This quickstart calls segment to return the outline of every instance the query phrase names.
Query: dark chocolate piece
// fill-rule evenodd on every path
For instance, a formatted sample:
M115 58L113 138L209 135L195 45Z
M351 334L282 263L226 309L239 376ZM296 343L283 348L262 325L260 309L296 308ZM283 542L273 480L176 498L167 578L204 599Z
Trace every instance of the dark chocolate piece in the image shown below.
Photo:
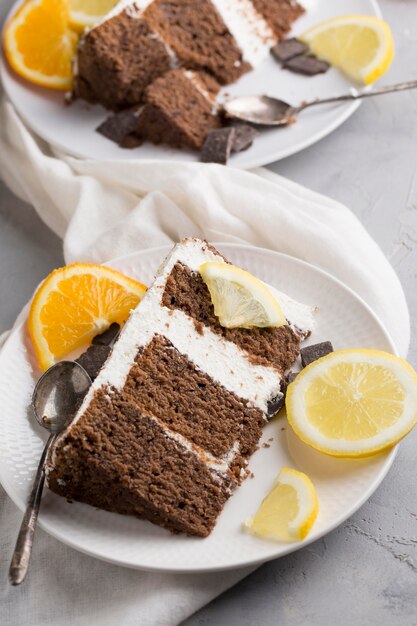
M91 345L76 361L86 370L92 380L96 378L107 358L111 352L112 348L107 345Z
M287 385L291 384L295 379L297 376L299 372L296 372L290 371L287 376Z
M297 56L305 54L308 50L308 46L295 38L291 38L289 39L283 40L276 44L271 50L271 52L276 59L281 62L285 62Z
M309 76L313 76L321 73L325 73L330 67L330 64L323 60L318 59L315 55L301 55L292 58L284 63L283 67L294 72Z
M235 127L227 127L225 128L216 129L209 132L204 143L201 154L201 161L205 163L211 163L226 164L230 155L234 141L235 135Z
M312 345L302 348L300 352L302 365L305 367L311 363L333 351L333 347L331 341L327 341Z
M235 132L232 147L232 152L240 152L249 148L252 144L254 140L259 134L257 130L251 126L246 124L237 124L233 126Z
M271 400L267 403L267 413L266 415L268 420L272 419L283 407L285 404L285 398L286 394L285 393L286 389L287 388L283 389L282 390L284 394L283 396L279 398L275 398Z
M92 345L98 345L111 346L116 338L120 330L120 325L114 321L107 330L100 334L95 336L92 341Z
M136 107L130 109L124 110L109 116L98 126L96 130L107 138L117 143L121 143L124 138L134 132L136 128L138 120L138 108Z
M120 147L128 149L132 149L138 147L143 144L143 139L139 136L132 133L133 134L126 135L119 143Z

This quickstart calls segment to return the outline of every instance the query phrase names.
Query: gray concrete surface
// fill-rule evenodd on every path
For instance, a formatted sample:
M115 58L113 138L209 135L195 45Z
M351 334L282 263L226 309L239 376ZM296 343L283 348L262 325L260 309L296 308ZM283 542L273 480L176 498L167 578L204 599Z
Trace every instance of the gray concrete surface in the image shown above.
M361 510L338 529L310 547L264 566L186 621L183 626L285 626L370 625L417 625L417 430L402 444L393 468L382 485ZM407 296L413 320L410 361L417 364L417 91L366 102L353 117L331 136L302 153L272 165L271 169L298 182L341 201L351 208L378 242L398 272ZM0 331L8 328L38 282L48 271L62 263L60 242L44 226L30 207L19 201L0 182ZM413 0L380 0L381 8L393 29L397 46L396 60L384 82L393 82L417 77L417 2ZM9 1L3 0L0 7L0 19Z

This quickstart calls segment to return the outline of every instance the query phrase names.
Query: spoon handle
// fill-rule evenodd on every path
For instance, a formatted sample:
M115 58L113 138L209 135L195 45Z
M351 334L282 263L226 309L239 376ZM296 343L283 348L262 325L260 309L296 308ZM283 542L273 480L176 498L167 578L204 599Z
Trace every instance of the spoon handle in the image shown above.
M311 106L330 103L363 99L367 97L372 97L384 94L406 90L417 88L417 80L409 81L387 86L379 87L371 91L361 92L351 91L353 92L343 95L310 101L303 104L296 108L296 111L299 112Z
M26 575L28 568L32 549L34 534L36 526L41 499L45 477L45 461L50 447L56 435L51 434L45 446L41 456L32 488L30 493L26 510L23 518L9 569L9 581L11 585L18 585L22 583Z

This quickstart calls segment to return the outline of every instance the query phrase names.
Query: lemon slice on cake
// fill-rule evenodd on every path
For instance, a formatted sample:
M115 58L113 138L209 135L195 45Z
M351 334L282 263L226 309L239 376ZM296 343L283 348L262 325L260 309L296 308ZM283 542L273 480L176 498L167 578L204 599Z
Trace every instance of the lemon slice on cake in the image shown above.
M364 15L347 15L333 18L320 23L303 34L300 39L306 43L314 54L342 70L346 74L355 81L365 84L372 83L385 73L391 64L394 54L394 44L391 30L387 23L377 17Z
M286 319L278 302L264 283L248 272L230 264L214 262L207 262L200 266L199 271L209 290L216 315L221 325L226 328L277 327L286 324Z
M403 359L383 351L363 349L337 350L312 363L299 373L287 389L286 405L288 420L293 429L302 440L316 449L330 455L342 457L361 457L375 454L393 446L417 424L417 375L412 366Z
M119 0L70 0L70 13L71 27L78 32L82 32L85 28L93 26L115 7Z
M266 496L254 517L244 521L244 528L250 533L266 539L281 541L290 541L303 540L308 534L316 519L318 512L318 501L315 489L312 482L306 474L293 469L284 467L280 472L270 493Z

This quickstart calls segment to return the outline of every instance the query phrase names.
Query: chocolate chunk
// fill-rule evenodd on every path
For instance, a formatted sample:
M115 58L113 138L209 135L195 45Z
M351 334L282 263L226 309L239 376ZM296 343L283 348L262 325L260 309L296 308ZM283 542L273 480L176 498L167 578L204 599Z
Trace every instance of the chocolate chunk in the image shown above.
M296 372L290 371L287 375L287 385L288 385L294 381L298 374L298 372Z
M308 46L295 38L291 38L278 42L271 50L271 52L276 59L281 62L285 62L297 56L305 54L308 50Z
M248 149L252 144L254 140L259 134L257 130L251 126L246 124L237 124L233 126L235 132L232 147L232 152L239 152Z
M137 147L143 144L143 139L137 135L133 134L126 135L119 143L120 147L128 149L132 149Z
M112 350L110 346L106 345L91 345L76 361L86 370L92 380L96 378L101 369Z
M300 354L303 367L305 367L311 363L333 351L333 347L330 341L327 341L308 346L301 349Z
M120 330L120 325L114 321L107 330L100 334L95 336L92 341L93 345L111 346L116 338Z
M111 115L102 122L96 129L98 132L114 142L118 143L122 142L125 137L131 134L135 131L137 125L139 109L135 107Z
M227 127L225 128L216 129L209 132L204 143L201 154L201 161L205 163L211 163L226 164L230 155L234 141L235 135L235 127Z
M284 394L283 396L279 398L275 398L269 401L267 405L267 418L268 420L275 416L283 407L285 403L285 396L286 386L284 390L283 388L282 390Z
M325 61L319 59L313 55L301 55L292 58L284 63L283 67L292 71L296 73L300 73L305 75L312 76L322 73L324 73L329 69L330 65Z

